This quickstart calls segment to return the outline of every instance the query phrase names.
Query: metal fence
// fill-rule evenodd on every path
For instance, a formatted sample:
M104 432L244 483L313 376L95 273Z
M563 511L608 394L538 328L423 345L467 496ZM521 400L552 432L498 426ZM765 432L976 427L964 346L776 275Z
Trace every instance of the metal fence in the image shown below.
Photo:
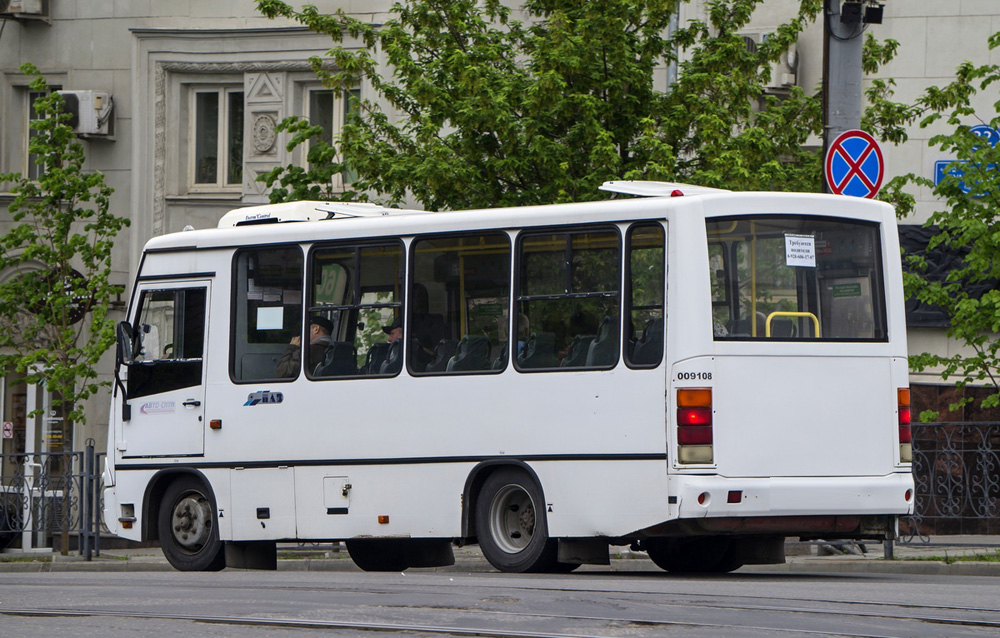
M12 546L28 551L53 547L57 539L63 552L68 552L71 544L75 542L77 551L88 560L100 551L100 478L97 473L98 464L103 454L96 454L91 442L84 451L76 452L0 455L0 549Z
M900 528L902 538L911 540L915 537L925 540L931 535L971 535L1000 534L1000 422L966 422L912 424L913 466L916 489L915 515L901 519Z
M936 423L912 425L913 465L916 488L914 515L901 519L900 526L902 541L927 540L930 535L1000 535L1000 422ZM92 443L82 452L0 455L0 550L9 545L27 549L52 547L57 537L64 552L76 541L76 550L88 560L100 552L101 512L101 484L98 470L103 454L96 454Z

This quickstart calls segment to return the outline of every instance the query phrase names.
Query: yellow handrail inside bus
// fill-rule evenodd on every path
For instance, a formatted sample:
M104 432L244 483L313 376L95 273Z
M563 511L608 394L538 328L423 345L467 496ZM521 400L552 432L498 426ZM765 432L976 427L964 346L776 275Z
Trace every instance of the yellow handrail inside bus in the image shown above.
M778 317L806 317L811 318L814 324L815 337L820 338L820 325L818 319L813 313L809 312L779 311L772 312L767 316L765 330L765 337L771 337L771 323L773 318Z

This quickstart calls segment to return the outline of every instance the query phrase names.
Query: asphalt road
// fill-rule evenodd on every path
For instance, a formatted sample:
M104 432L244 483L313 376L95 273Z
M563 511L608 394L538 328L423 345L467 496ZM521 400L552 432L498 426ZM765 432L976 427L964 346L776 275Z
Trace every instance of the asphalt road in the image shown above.
M584 570L560 576L411 570L404 573L320 572L256 572L232 570L217 573L139 572L0 573L0 635L7 638L65 635L80 637L192 635L213 637L400 636L668 636L785 637L828 635L855 637L994 637L1000 634L1000 579L963 576L758 572L709 577L681 577L653 571L616 572Z

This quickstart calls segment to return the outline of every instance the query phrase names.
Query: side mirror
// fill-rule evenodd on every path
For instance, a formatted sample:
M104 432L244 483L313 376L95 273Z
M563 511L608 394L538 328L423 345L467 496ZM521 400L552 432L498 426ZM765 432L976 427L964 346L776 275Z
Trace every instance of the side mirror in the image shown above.
M125 321L122 321L117 324L116 334L117 338L117 354L118 364L130 365L134 360L134 334L131 324Z

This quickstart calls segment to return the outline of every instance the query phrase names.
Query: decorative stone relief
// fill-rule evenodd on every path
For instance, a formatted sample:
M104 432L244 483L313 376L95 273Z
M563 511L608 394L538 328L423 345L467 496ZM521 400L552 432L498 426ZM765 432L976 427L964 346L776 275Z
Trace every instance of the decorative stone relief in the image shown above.
M274 148L276 140L276 135L275 128L277 123L274 115L264 113L255 115L252 127L252 137L255 150L260 154L269 153Z

